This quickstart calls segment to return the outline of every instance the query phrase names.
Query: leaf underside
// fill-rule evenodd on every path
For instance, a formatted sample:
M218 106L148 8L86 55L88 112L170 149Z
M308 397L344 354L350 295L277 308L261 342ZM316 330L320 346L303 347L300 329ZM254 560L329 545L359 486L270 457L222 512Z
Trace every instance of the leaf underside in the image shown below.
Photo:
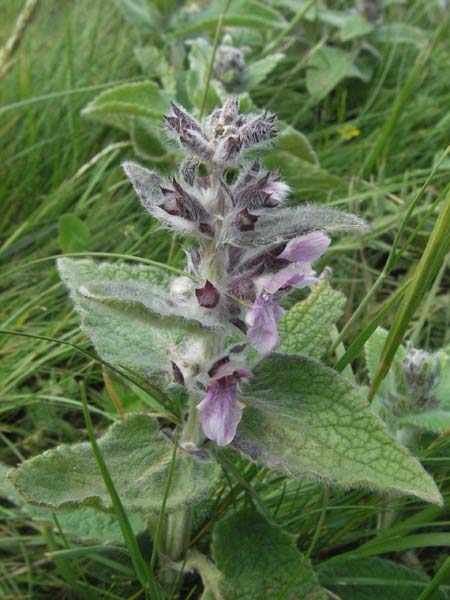
M89 260L59 259L58 264L60 276L69 289L75 308L81 317L81 328L91 339L99 355L106 361L114 366L127 368L148 379L164 374L170 361L168 357L169 352L184 353L190 345L207 335L207 331L201 328L200 324L178 317L162 316L151 311L145 306L131 297L123 301L108 297L96 296L94 292L101 288L104 293L109 285L113 291L121 286L133 290L142 295L142 289L153 286L165 287L170 279L164 271L151 266L104 263L99 264Z

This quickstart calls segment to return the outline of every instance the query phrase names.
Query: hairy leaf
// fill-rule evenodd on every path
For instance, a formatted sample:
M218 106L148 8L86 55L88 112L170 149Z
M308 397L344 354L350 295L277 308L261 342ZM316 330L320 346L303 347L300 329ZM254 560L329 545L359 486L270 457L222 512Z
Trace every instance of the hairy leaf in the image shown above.
M383 347L387 338L388 333L385 329L378 327L369 338L365 345L365 357L370 381L372 382L380 363L380 360ZM395 390L395 386L394 369L397 370L402 368L398 359L403 358L405 353L403 348L400 347L392 367L395 367L388 372L386 377L381 384L378 391L378 395L384 398L388 398L388 393Z
M287 598L294 600L325 600L326 596L321 590L309 561L297 550L294 537L268 521L255 510L247 509L236 513L232 513L217 523L213 532L213 556L216 564L223 576L220 582L224 600L277 600L281 593L288 589Z
M429 38L426 32L422 29L406 23L399 22L395 23L384 23L379 26L374 33L375 40L380 43L393 44L409 44L415 46L420 49L424 47L428 42Z
M223 20L224 26L260 28L267 30L280 29L285 28L287 24L281 13L271 8L265 4L256 0L235 0L231 4L225 14ZM215 29L219 17L223 9L223 3L218 0L214 0L213 2L209 3L208 7L194 15L188 20L187 15L182 13L179 23L177 25L177 34L184 37L193 33L203 32L207 29Z
M275 53L256 61L248 65L245 70L243 80L243 89L251 90L263 81L284 57L283 53Z
M138 116L151 118L155 120L155 126L170 108L170 100L168 95L158 87L156 83L147 80L147 82L127 83L103 92L97 96L83 109L82 114L91 119L102 122L127 130L129 129L132 117Z
M204 38L199 38L194 40L189 41L190 50L189 55L189 62L190 68L187 77L187 90L192 104L199 110L201 110L208 77L212 48L208 42ZM203 110L210 111L216 106L222 104L219 95L221 84L214 80L210 80L207 91L206 103Z
M234 445L250 457L294 477L306 476L342 486L367 487L381 492L414 495L424 500L440 504L442 500L434 481L423 469L419 462L389 436L382 421L370 409L358 390L338 373L314 360L303 357L275 354L262 361L254 370L254 377L242 388L241 397L247 405Z
M439 435L444 433L450 430L450 411L438 410L430 410L415 414L405 415L397 419L397 422L401 425L412 426L422 430L430 431Z
M319 580L325 587L346 600L411 600L417 598L429 582L428 578L423 574L389 560L374 558L341 557L328 561L319 570ZM446 596L443 592L437 591L429 597L433 600L445 600Z
M167 272L148 266L105 263L98 264L89 260L80 260L60 259L57 264L62 279L69 289L76 309L80 315L82 329L91 338L99 355L106 361L113 365L128 368L147 378L166 369L170 362L170 353L182 353L192 344L202 339L207 333L198 323L153 313L140 303L103 302L95 299L95 286L103 286L103 293L111 286L113 290L121 286L131 294L130 290L137 292L156 284L167 284ZM93 290L89 298L89 291L91 286Z
M99 440L99 446L124 507L128 510L137 510L146 514L159 511L164 494L168 472L173 453L172 443L158 428L156 420L147 415L135 413L126 417L124 421L113 424ZM111 500L89 443L80 443L72 445L63 445L24 462L16 469L9 472L9 477L20 493L31 503L52 508L91 506L112 512ZM186 505L197 502L207 495L218 477L218 465L211 460L200 460L178 449L171 485L166 507L168 511L178 510Z
M298 354L319 359L324 352L329 341L330 330L342 314L342 308L345 303L345 298L342 293L332 289L326 278L318 284L314 286L307 299L297 303L283 316L278 325L280 336L280 344L278 348L279 353Z
M260 215L253 230L245 231L230 227L224 227L222 242L232 243L241 246L259 246L284 242L315 230L321 230L333 233L349 231L358 232L364 231L366 226L363 220L356 216L335 209L309 204L291 208L283 208L273 212Z
M306 84L308 91L314 99L318 101L322 99L330 93L343 79L350 78L358 78L363 80L367 80L366 76L354 63L352 54L335 47L321 47L313 56L309 64L306 77Z
M45 523L53 526L55 522L53 515L57 518L58 522L62 529L64 534L71 537L84 542L123 543L123 538L119 525L115 516L92 507L79 507L54 510L26 503L24 498L16 489L6 476L10 468L0 463L0 497L6 498L11 502L22 508L32 519L40 523ZM129 512L129 517L131 526L136 534L144 532L148 525L146 520L140 512Z

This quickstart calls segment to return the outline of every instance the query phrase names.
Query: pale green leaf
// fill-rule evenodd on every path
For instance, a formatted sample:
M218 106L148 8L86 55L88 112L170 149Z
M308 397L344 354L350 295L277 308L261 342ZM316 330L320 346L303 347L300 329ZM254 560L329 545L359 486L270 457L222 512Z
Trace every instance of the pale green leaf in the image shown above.
M358 389L336 372L309 358L274 354L261 362L254 370L254 377L242 388L241 397L247 404L234 446L254 459L294 477L304 476L321 479L328 483L348 487L365 487L387 493L414 495L424 500L440 504L442 499L434 481L423 469L419 462L389 436L383 423L370 409Z
M345 298L342 293L332 289L327 279L325 279L313 287L307 299L297 303L283 316L279 323L280 343L278 351L282 353L293 354L299 354L319 359L323 354L330 339L330 330L342 314L342 308L345 303Z
M450 410L450 353L443 351L438 351L437 354L439 361L439 376L438 380L434 386L430 391L430 396L435 398L439 403L440 407Z
M357 78L366 81L367 77L354 63L353 57L351 53L334 47L322 47L314 54L309 63L306 78L306 84L308 91L315 100L319 101L325 97L343 80L347 78Z
M338 37L343 43L359 37L365 36L372 32L374 28L372 24L360 14L353 14L346 17L340 28Z
M53 513L55 515L62 530L65 535L84 542L94 542L123 544L123 536L116 516L99 510L93 507L84 506L73 508L64 508L52 511L42 507L29 504L23 507L35 521L48 524L54 525ZM145 532L148 526L147 520L141 512L133 512L129 511L128 518L135 535Z
M256 61L248 65L245 70L243 80L243 85L244 89L251 90L263 81L284 57L283 53L275 53Z
M69 507L51 510L47 508L26 503L24 498L15 488L6 475L10 468L0 463L0 497L6 498L11 502L22 508L36 522L54 525L54 514L65 535L84 542L118 543L123 544L123 538L116 516L88 506L76 507ZM130 512L128 516L132 527L136 535L143 532L147 529L148 524L141 512Z
M155 162L160 162L168 159L170 155L161 138L159 130L160 128L156 127L152 120L141 117L132 118L131 129L131 139L135 153L139 156Z
M161 21L161 15L152 2L145 0L113 0L114 3L130 23L139 29L146 32L155 30L157 31Z
M401 425L411 426L440 435L450 430L450 411L434 410L425 411L421 413L404 415L396 420Z
M76 309L80 315L82 329L91 338L99 355L113 366L124 367L148 378L160 373L170 365L170 351L183 352L191 344L202 339L208 333L198 323L154 313L138 302L134 304L127 303L99 301L93 292L88 298L89 285L118 286L123 284L134 289L132 284L139 284L142 292L142 286L166 285L168 278L165 271L150 266L104 263L98 264L89 260L80 260L60 259L57 264L62 279L69 289Z
M155 124L160 122L162 117L170 108L170 97L152 81L141 82L124 84L100 93L83 109L82 114L90 119L106 123L128 131L132 118L137 116L150 118L155 120Z
M378 327L369 338L364 347L365 353L366 364L370 381L372 382L379 365L383 347L387 337L387 330ZM387 398L389 391L394 389L394 385L393 372L389 372L379 388L378 395L383 398Z
M63 253L67 253L86 252L90 250L92 245L92 236L88 227L82 220L75 215L71 214L65 214L60 217L58 225L59 232L58 241L60 247Z
M280 133L274 141L270 152L263 157L263 163L269 169L279 171L293 189L292 202L308 199L325 199L330 193L342 185L341 180L337 177L320 168L317 156L306 136L291 126L280 123Z
M284 531L279 527L270 523L255 510L247 509L227 516L215 525L213 533L213 555L215 562L223 577L220 582L224 600L276 600L288 585L289 592L285 597L293 600L325 600L326 594L321 590L314 572L308 560L297 550L294 536Z
M282 151L290 153L292 156L307 162L315 166L319 166L319 161L317 155L307 137L302 133L291 126L280 122L280 132L273 142L272 151Z
M319 569L319 579L322 584L340 597L346 600L412 600L417 599L430 580L423 574L389 560L376 558L342 557L327 562ZM430 596L430 600L446 600L446 595L439 591Z
M165 491L168 472L173 453L172 443L158 428L156 420L146 414L129 414L124 421L113 424L99 440L99 446L117 491L126 510L140 511L146 514L159 511ZM80 443L72 445L62 445L24 462L9 474L11 481L28 502L50 508L89 506L112 512L111 500L89 443ZM166 509L170 511L179 510L184 506L198 502L205 497L214 485L218 474L218 464L206 459L201 460L178 449Z
M208 78L208 74L212 51L212 47L203 37L195 40L189 41L190 50L189 55L189 62L190 68L187 77L187 90L192 104L200 111L202 107L204 94ZM211 111L214 107L222 104L220 97L221 90L219 82L211 80L209 83L205 107L206 112ZM215 89L218 85L219 89Z
M275 29L284 29L287 25L286 21L279 11L277 11L265 4L256 0L233 0L230 5L224 16L223 21L224 26L259 28L269 31ZM194 33L203 32L209 29L213 30L216 28L219 17L223 10L223 2L220 0L214 0L204 9L193 15L181 12L178 24L177 22L176 35L185 37Z
M383 23L375 30L374 37L377 42L389 44L407 44L422 48L428 43L429 39L427 34L424 30L409 24L400 22L396 23Z

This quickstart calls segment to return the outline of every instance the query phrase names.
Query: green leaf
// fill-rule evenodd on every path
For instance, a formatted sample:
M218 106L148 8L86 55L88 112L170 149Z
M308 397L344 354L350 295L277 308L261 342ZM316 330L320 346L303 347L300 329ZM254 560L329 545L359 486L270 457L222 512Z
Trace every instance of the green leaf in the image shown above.
M376 28L374 35L375 40L380 43L393 44L409 44L421 49L428 43L429 39L427 34L424 30L406 23L397 22L399 23L385 23Z
M102 122L128 131L132 117L140 116L155 119L155 125L160 123L163 114L170 110L170 100L169 95L159 88L156 83L148 81L121 85L103 92L94 98L82 111L83 115L93 120Z
M54 513L65 535L84 542L94 542L123 544L123 536L119 525L116 516L108 513L103 512L92 507L67 508L51 511L48 509L32 505L27 505L25 509L35 521L54 525L53 514ZM128 516L135 536L146 531L148 524L144 516L139 512L130 512Z
M190 50L189 57L190 68L187 77L187 89L191 102L198 110L202 109L203 97L207 82L208 77L209 65L211 60L212 48L208 42L202 38L189 41ZM222 104L220 97L220 90L215 88L220 85L216 80L211 80L208 87L208 93L206 101L205 110L210 111L216 106Z
M297 549L294 537L277 526L270 523L259 513L250 508L227 516L215 525L213 533L213 555L216 565L222 573L221 587L224 600L276 600L288 588L286 598L302 600L325 600L326 594L322 592L309 562Z
M379 326L372 334L365 345L365 356L370 382L372 382L380 363L382 350L387 338L388 332ZM384 398L388 397L390 391L395 393L396 387L395 374L400 374L401 368L401 361L405 355L405 351L403 347L399 347L397 354L394 360L393 367L388 373L386 377L381 384L378 391L378 395Z
M60 276L69 289L76 309L80 315L82 329L92 340L99 355L106 361L115 366L124 367L148 378L165 371L170 364L170 350L183 353L189 345L202 340L208 333L199 323L155 313L143 304L144 300L137 298L134 304L128 295L128 301L122 302L107 298L108 286L120 287L121 283L128 292L144 295L142 291L159 289L162 297L164 290L160 288L154 288L155 284L166 285L168 280L167 273L157 268L139 265L103 263L98 264L89 260L59 259L58 264ZM153 295L148 293L148 301L154 300Z
M376 558L343 557L328 561L319 569L319 579L322 584L340 597L346 600L410 600L417 598L421 590L425 589L429 579L423 574L388 560ZM435 600L445 600L446 596L443 592L437 592L429 597Z
M88 506L50 510L44 507L27 504L24 498L16 489L6 475L10 468L0 463L0 497L6 498L11 502L22 508L34 521L54 526L54 513L65 535L84 542L118 543L123 544L123 538L116 516ZM148 523L140 512L129 513L130 522L136 535L142 533L147 529Z
M161 20L161 16L159 12L153 4L155 4L146 0L113 0L114 3L128 21L133 25L144 32L153 31L157 31Z
M247 66L244 73L243 84L244 89L251 90L261 83L284 57L284 54L280 53L274 53L270 55L254 62Z
M341 81L347 78L358 78L367 82L367 77L354 63L352 54L338 48L330 47L322 47L314 54L309 63L306 78L306 85L309 93L315 100L319 101L326 97Z
M267 168L279 171L293 189L295 194L293 199L294 203L297 199L304 201L306 199L324 199L329 196L330 192L335 190L342 185L339 178L320 168L318 158L311 144L305 135L288 125L280 123L281 132L274 141L270 152L263 157L263 163Z
M319 359L323 354L329 341L330 330L342 314L342 309L346 300L343 294L332 289L326 278L313 287L307 299L297 303L287 312L279 322L280 344L278 349L279 353L298 354Z
M439 435L444 433L450 430L450 412L442 410L430 410L415 414L405 415L397 419L397 422L401 425L412 426L422 430L430 431Z
M365 36L372 32L375 27L360 14L354 14L346 17L340 28L338 37L343 43L359 37Z
M307 137L302 133L291 126L280 122L281 131L274 141L272 148L273 152L278 150L290 153L292 156L307 162L315 166L319 166L319 161L317 155Z
M443 351L438 351L437 354L439 361L439 378L437 382L430 392L430 396L434 397L438 401L441 408L450 410L450 353Z
M63 253L68 253L85 252L90 250L92 246L92 237L88 226L76 216L72 214L65 214L60 217L58 225L59 230L58 243Z
M130 414L124 421L113 424L99 440L99 447L125 509L131 511L140 511L145 514L157 512L164 496L167 474L173 452L172 442L158 429L156 420L145 414ZM21 494L31 503L52 508L91 506L106 511L112 511L111 499L104 483L90 444L80 443L72 445L63 445L24 462L15 470L10 471L9 478ZM177 454L166 510L171 512L199 501L207 495L214 485L218 475L218 464L209 460L201 460L180 450Z
M381 383L388 372L395 357L404 335L412 318L425 294L442 265L446 255L450 249L450 237L447 233L450 229L450 191L449 191L441 208L428 241L412 277L412 282L402 299L395 316L383 348L379 366L373 379L369 395L370 399L374 397Z
M233 445L254 459L294 477L322 478L327 483L348 487L364 487L387 493L412 495L440 505L442 499L434 481L423 469L419 462L389 436L383 423L370 409L357 388L336 372L309 358L274 354L261 362L254 370L254 376L242 389L241 398L248 405Z
M270 31L274 29L284 29L287 24L281 13L256 0L234 0L229 7L224 16L223 22L223 26L259 28ZM204 32L209 29L215 30L218 19L223 9L223 2L220 0L216 0L210 3L208 7L189 19L190 15L181 12L176 30L176 35L183 37L191 35L193 33Z
M159 126L155 127L154 121L143 117L137 117L132 119L131 128L131 138L134 150L137 155L144 158L149 159L154 162L160 162L168 159L170 155L168 150L160 138Z

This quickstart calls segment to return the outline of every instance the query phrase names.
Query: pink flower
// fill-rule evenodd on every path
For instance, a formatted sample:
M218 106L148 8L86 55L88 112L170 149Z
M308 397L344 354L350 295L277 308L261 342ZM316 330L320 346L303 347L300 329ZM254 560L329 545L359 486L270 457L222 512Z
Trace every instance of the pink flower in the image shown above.
M263 355L270 353L279 345L278 321L285 312L275 301L273 296L276 292L293 287L302 288L317 283L316 272L311 268L311 263L320 257L326 250L330 243L330 238L321 231L315 231L290 241L276 258L291 262L276 272L260 276L255 283L261 292L253 306L247 314L246 320L250 327L247 333L253 347Z
M252 376L252 372L246 369L237 367L229 362L220 367L215 374L209 387L206 396L197 406L200 421L203 431L207 438L214 441L220 446L224 446L230 443L233 439L236 433L237 427L242 417L242 412L237 393L237 383L239 379Z
M273 351L279 345L278 322L285 312L275 301L272 295L265 292L258 297L253 306L247 314L246 321L250 326L247 332L248 337L250 338L251 344L260 354L265 355Z

